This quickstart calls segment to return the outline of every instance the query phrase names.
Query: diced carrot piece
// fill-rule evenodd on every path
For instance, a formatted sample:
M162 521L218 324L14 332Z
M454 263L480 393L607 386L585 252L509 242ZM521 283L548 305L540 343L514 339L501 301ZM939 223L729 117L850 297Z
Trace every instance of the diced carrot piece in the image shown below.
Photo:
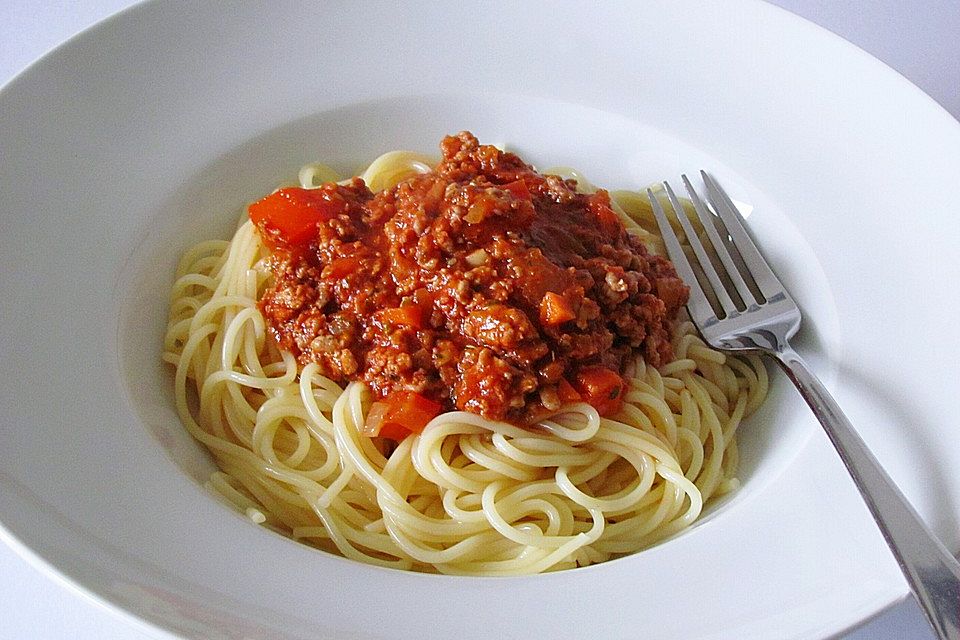
M623 379L615 372L600 366L583 368L576 374L576 388L586 402L595 408L602 416L610 415L619 411L622 405L625 386Z
M423 316L422 309L416 305L406 305L401 307L385 309L379 312L379 318L383 323L387 324L411 327L417 329L422 328L422 320Z
M343 278L355 272L359 267L361 263L360 258L353 256L346 256L348 257L339 258L332 260L323 270L323 277L331 277L337 279Z
M495 200L484 195L480 195L468 208L467 213L464 217L465 221L471 224L475 224L483 222L493 211L496 205Z
M525 180L519 179L506 184L500 185L500 188L509 192L517 199L531 200L531 195Z
M549 326L553 326L558 325L576 318L574 311L568 300L562 295L549 291L545 293L540 305L540 319L542 324Z

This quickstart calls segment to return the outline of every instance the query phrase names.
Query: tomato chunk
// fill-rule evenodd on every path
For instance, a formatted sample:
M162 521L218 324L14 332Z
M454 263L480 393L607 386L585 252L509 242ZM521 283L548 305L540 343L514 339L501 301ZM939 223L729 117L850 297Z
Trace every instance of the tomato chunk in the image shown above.
M581 369L576 376L576 389L585 401L592 406L603 416L611 415L619 411L622 406L625 387L625 381L616 373L606 368L594 366Z
M347 203L334 191L323 189L282 188L254 203L250 204L248 210L251 221L258 227L265 242L272 248L292 248L306 244L316 237L318 223L332 218L346 211Z
M417 393L409 391L398 391L373 404L368 414L366 422L361 431L364 435L385 437L397 441L403 440L412 433L420 433L423 429L442 409L441 405Z
M562 295L549 291L545 293L540 305L540 319L542 324L552 326L558 325L576 318L576 315L569 301Z

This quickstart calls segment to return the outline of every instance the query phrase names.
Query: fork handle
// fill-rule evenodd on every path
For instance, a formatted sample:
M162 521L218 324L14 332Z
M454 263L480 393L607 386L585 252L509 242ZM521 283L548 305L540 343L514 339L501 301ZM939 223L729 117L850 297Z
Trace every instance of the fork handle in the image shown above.
M792 348L787 345L774 355L819 420L847 468L902 570L936 634L941 640L960 640L960 564L932 533L870 452L829 392Z

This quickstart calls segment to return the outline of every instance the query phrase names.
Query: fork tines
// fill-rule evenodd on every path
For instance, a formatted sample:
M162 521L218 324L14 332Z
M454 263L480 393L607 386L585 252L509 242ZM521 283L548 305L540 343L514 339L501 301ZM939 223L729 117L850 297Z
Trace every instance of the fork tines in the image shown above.
M670 204L683 230L702 277L698 277L697 273L668 221L662 205L650 188L647 193L669 255L682 279L692 288L688 308L696 324L709 324L755 310L786 295L785 291L746 232L739 212L734 204L711 176L701 170L701 175L706 186L709 208L702 200L685 174L681 177L707 239L699 237L672 187L665 181L663 186Z

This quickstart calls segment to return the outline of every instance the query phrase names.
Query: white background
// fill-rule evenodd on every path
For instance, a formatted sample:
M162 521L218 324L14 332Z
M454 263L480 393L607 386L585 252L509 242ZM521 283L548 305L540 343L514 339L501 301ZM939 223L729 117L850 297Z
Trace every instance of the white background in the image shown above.
M960 118L960 0L866 0L858 3L845 0L773 0L773 3L809 19L837 33L893 67L933 97L955 117ZM93 640L145 640L153 636L46 576L0 543L0 640L50 639ZM129 0L83 0L78 2L29 0L0 0L0 86L44 53L94 23L134 3ZM907 599L859 629L843 636L844 640L931 640L933 636L914 601Z

